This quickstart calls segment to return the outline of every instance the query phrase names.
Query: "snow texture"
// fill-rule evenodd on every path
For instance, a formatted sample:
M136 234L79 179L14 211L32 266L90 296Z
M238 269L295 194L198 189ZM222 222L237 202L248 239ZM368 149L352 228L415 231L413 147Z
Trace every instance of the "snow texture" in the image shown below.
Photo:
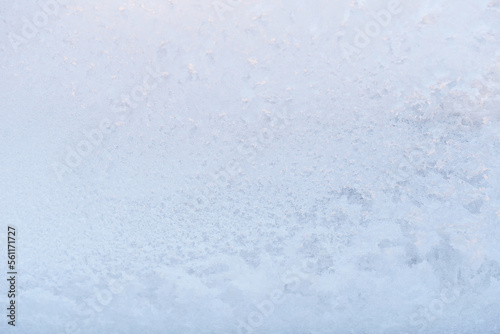
M1 278L7 272L6 235L7 225L18 229L19 288L17 328L10 327L3 311L0 333L203 333L384 333L500 333L500 0L375 0L213 0L69 0L13 1L0 2L0 156ZM1 308L7 308L7 281L1 279Z

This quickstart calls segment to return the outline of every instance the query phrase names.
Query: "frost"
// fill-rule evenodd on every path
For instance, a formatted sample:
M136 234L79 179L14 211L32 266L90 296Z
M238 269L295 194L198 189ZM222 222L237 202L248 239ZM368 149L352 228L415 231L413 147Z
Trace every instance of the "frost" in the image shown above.
M19 333L498 333L500 329L500 192L500 103L499 1L456 2L444 1L322 1L274 0L156 1L46 1L30 4L0 3L0 31L4 32L0 50L0 173L2 221L20 230ZM0 333L9 332L5 321L0 324Z

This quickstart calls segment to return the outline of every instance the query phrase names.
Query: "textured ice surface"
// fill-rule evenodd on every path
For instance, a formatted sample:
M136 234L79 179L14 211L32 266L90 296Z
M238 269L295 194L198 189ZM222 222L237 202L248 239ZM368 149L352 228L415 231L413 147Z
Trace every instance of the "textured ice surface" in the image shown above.
M0 211L3 229L12 224L18 228L19 286L17 327L11 328L2 312L1 333L500 333L500 2L496 0L414 0L397 5L390 1L302 0L47 1L3 1L0 5ZM0 238L0 249L6 249L5 237Z

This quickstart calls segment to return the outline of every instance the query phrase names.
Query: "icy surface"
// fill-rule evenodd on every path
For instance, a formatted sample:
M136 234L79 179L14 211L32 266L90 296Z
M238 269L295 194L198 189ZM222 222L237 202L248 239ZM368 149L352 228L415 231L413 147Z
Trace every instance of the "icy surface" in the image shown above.
M2 312L1 333L448 333L500 333L500 0L414 0L395 6L391 1L305 0L145 1L127 0L52 1L1 1L0 8L0 213L2 227L0 249L5 250L7 224L19 230L19 309L16 329L10 328Z

